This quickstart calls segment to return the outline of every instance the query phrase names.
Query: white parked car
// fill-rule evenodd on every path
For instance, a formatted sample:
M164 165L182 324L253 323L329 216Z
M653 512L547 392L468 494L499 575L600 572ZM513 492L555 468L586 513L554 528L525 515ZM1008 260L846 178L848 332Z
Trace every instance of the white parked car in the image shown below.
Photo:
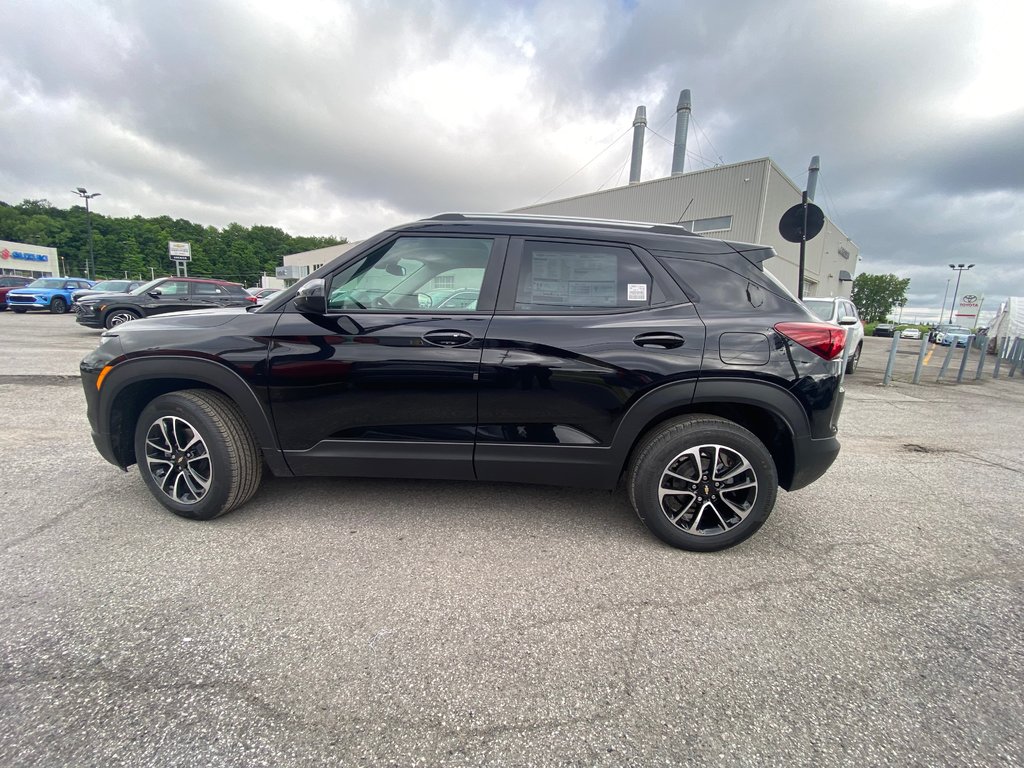
M900 337L906 339L913 339L920 340L922 336L920 329L913 327L906 327L901 330Z
M864 330L857 308L849 299L835 297L833 298L804 298L803 303L821 320L835 324L845 329L847 333L847 356L846 374L852 374L857 369L863 346Z

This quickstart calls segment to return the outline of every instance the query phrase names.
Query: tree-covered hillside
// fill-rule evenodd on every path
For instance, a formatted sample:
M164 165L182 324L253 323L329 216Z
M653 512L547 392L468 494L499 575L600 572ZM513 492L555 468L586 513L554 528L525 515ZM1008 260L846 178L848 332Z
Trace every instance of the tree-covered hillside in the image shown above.
M255 285L264 271L272 275L284 255L346 242L338 238L293 236L275 227L256 225L248 228L234 223L223 229L165 216L153 218L112 218L92 211L91 215L95 261L93 274L97 279L129 276L149 279L152 267L157 275L174 274L174 266L168 257L168 241L191 242L192 261L187 268L190 276L215 277ZM56 248L68 275L84 276L89 252L86 212L84 205L63 209L55 207L47 200L26 200L16 206L0 201L0 239Z

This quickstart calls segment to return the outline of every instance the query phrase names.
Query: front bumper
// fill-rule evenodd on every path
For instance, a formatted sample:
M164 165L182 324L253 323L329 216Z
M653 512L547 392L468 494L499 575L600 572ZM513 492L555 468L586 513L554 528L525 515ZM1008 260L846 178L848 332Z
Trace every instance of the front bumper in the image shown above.
M101 316L97 314L93 306L80 303L76 305L76 322L85 326L95 328L103 328L103 322Z
M27 300L23 297L14 297L8 296L7 301L7 306L12 309L48 309L50 305L50 298L45 298L37 297Z

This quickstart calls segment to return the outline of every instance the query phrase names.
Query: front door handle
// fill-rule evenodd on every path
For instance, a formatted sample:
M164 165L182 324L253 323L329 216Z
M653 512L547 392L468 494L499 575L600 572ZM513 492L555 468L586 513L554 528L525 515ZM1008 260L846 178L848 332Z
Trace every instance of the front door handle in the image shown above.
M468 332L456 330L436 330L424 334L422 338L428 343L436 346L447 347L453 347L462 346L472 341L474 337Z
M633 343L642 347L657 347L665 349L670 349L677 348L684 345L685 339L681 336L675 333L655 332L637 335L633 340Z

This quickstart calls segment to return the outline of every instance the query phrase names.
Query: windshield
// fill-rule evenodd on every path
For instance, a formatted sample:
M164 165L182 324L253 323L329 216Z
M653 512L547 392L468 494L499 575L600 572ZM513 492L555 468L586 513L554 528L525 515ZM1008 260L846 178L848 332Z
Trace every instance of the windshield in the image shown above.
M64 285L64 279L55 279L51 278L49 279L40 279L36 280L27 286L28 288L41 289L62 289Z
M831 319L833 307L833 302L829 301L821 301L805 300L805 304L810 311L820 319L826 321Z
M92 290L103 291L122 291L128 286L129 282L122 280L110 280L108 281L102 281L92 286Z
M971 331L967 328L956 326L952 326L947 328L945 332L949 334L961 334L970 335Z
M129 293L132 295L141 295L146 294L162 282L166 278L158 278L144 284Z

